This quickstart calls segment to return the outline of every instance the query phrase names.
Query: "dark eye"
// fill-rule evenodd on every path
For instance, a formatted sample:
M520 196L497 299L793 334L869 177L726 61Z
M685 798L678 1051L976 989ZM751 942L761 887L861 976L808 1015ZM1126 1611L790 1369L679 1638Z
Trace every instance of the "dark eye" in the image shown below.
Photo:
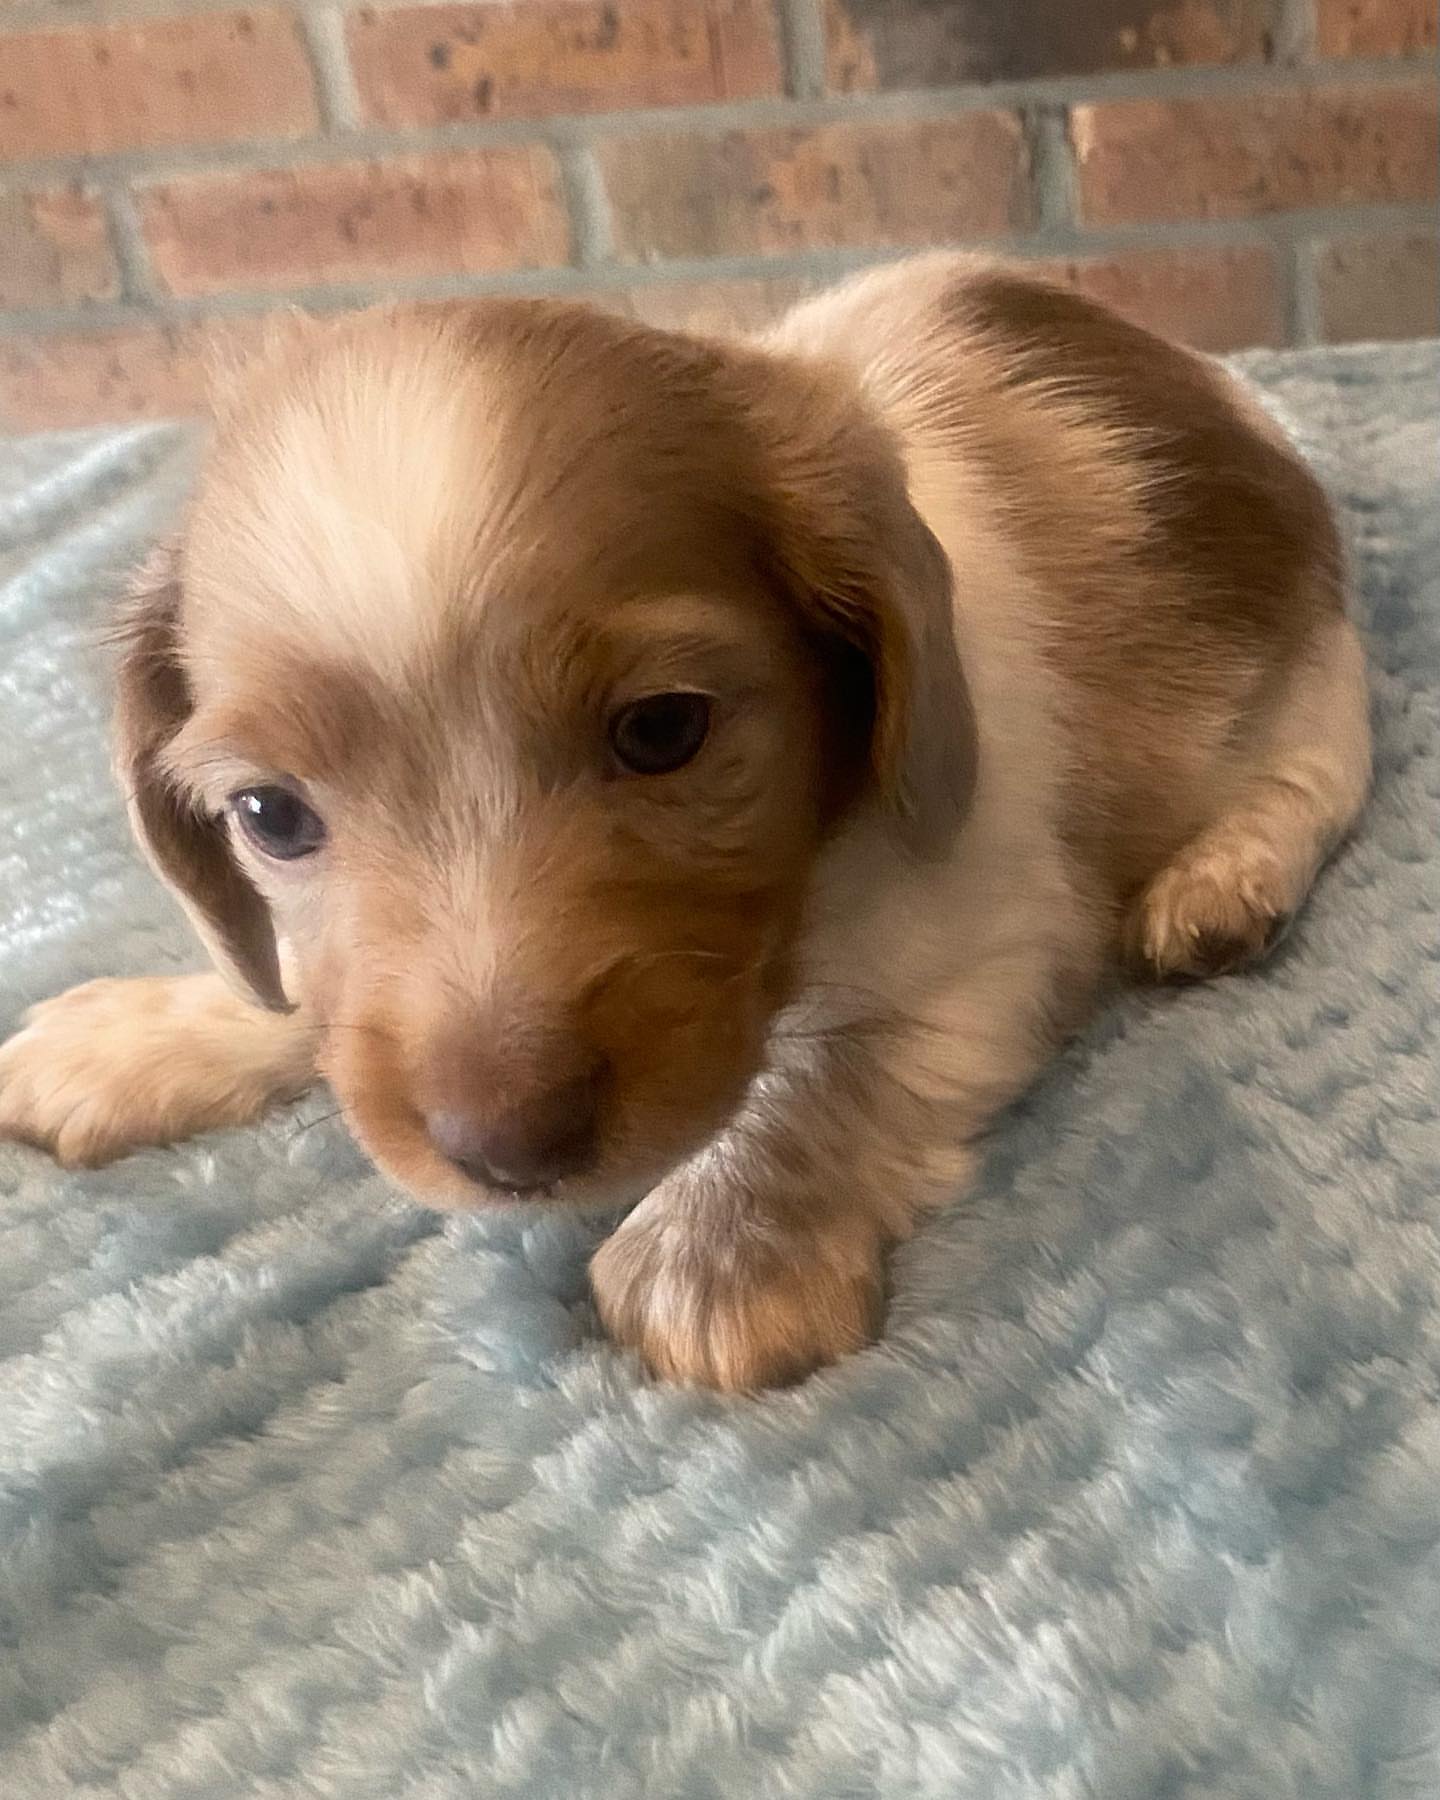
M280 860L292 860L311 854L323 843L326 834L323 822L309 806L290 790L279 786L258 786L232 795L230 804L241 829L254 847L265 855Z
M691 761L700 750L709 731L711 706L707 696L686 691L654 695L631 703L616 714L610 725L610 738L616 756L632 773L651 775L670 773Z

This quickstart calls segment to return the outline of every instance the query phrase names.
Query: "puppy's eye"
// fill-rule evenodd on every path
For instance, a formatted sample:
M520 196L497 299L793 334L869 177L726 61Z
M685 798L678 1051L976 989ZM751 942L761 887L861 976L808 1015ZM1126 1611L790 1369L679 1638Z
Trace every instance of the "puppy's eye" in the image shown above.
M610 738L615 754L624 766L636 774L655 775L672 772L694 759L705 741L710 726L710 701L705 695L689 692L673 692L649 696L629 704L616 714L610 725Z
M257 850L276 860L294 860L312 853L323 843L326 835L324 824L315 811L288 789L278 786L261 786L240 791L231 797L231 807L242 831Z

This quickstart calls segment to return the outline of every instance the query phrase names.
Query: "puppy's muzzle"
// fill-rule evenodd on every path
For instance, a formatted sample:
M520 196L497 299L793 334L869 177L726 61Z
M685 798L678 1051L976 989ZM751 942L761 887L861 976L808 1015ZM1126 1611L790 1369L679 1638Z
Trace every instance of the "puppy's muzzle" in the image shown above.
M517 1081L514 1070L497 1082L468 1080L466 1061L456 1060L431 1087L430 1103L423 1108L427 1134L436 1150L479 1186L513 1193L533 1194L586 1172L598 1158L602 1107L609 1073L603 1057L578 1049L545 1057L545 1070Z

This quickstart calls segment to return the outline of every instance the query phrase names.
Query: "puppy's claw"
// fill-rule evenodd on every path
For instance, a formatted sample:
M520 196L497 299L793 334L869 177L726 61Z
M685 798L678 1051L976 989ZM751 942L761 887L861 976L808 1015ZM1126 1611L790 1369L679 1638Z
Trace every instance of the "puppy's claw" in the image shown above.
M1294 906L1293 884L1280 860L1262 843L1241 841L1184 852L1157 876L1139 900L1128 924L1128 949L1136 966L1156 979L1179 978L1200 979L1229 972L1263 957L1283 936Z

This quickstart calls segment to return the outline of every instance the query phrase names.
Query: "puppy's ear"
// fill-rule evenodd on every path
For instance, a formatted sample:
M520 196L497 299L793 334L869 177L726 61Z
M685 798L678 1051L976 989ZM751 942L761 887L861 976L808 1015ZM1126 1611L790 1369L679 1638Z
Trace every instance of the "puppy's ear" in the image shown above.
M949 559L912 504L899 451L882 426L862 414L857 402L819 383L794 396L784 418L772 407L763 430L772 454L774 534L783 576L810 629L861 674L840 684L841 704L869 712L869 763L873 783L912 853L929 860L942 858L968 813L975 783L977 743L973 706L954 639ZM854 732L854 717L839 722Z
M177 895L213 961L236 989L271 1010L287 1009L268 908L234 862L223 822L198 811L164 771L162 752L186 722L193 709L187 679L178 655L180 593L178 544L168 543L156 550L136 575L117 620L115 637L119 650L115 728L115 761L133 831L155 869Z

